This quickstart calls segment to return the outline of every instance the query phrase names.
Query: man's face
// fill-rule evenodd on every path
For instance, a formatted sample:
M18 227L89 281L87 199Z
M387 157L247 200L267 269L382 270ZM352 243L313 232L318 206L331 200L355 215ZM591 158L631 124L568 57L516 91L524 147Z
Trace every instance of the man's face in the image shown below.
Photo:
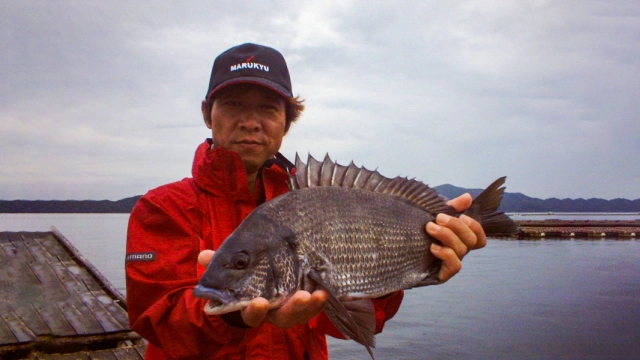
M277 153L281 145L285 132L286 117L285 108L285 99L277 93L262 86L251 84L239 84L226 87L216 93L209 119L206 123L208 128L212 129L214 146L238 152L249 174L257 172L262 164Z

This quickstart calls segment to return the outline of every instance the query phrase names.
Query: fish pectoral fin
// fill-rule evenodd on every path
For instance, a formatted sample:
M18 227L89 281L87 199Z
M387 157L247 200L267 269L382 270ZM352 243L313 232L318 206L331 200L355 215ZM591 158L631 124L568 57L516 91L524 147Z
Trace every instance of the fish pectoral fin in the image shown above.
M329 318L336 327L347 339L351 339L365 346L371 357L374 358L371 348L375 348L375 325L376 325L374 304L371 299L366 298L343 300L338 299L327 287L318 272L311 268L308 277L317 283L319 287L328 292L329 298L324 307L325 312Z

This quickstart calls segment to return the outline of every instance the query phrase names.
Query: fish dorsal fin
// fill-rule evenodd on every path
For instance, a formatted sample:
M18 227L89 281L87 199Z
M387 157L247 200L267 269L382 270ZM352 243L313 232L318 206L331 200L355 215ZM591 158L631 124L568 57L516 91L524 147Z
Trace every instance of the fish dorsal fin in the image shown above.
M303 163L297 153L295 163L296 169L295 173L290 179L290 190L296 190L308 188L329 186L359 189L396 196L413 205L434 213L442 212L451 214L455 212L437 192L422 182L404 177L388 178L383 176L376 170L369 170L363 167L358 167L352 162L347 166L340 165L332 161L327 153L322 163L308 154L307 164Z

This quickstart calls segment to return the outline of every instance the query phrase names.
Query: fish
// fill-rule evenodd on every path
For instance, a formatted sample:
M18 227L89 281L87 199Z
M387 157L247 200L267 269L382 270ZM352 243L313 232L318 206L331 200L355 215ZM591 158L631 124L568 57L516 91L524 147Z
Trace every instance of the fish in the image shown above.
M329 318L345 337L364 345L372 358L375 345L375 316L372 300L400 290L438 284L441 261L429 251L431 243L439 242L428 235L424 227L440 213L456 216L460 215L432 188L422 182L404 177L386 178L377 171L356 166L352 161L347 167L333 162L327 153L322 162L309 155L306 165L296 153L295 172L288 183L291 191L258 206L219 247L193 291L194 296L208 300L204 310L207 315L218 315L243 309L256 297L268 299L270 309L280 308L297 290L313 291L324 288L330 296L323 309ZM473 200L472 206L464 213L479 221L483 227L490 223L492 230L515 233L515 223L498 209L504 193L505 176L495 181Z

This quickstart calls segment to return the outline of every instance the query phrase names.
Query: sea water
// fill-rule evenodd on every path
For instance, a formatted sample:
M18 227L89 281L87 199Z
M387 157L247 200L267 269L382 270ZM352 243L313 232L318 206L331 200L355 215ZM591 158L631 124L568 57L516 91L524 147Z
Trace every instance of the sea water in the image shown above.
M388 321L383 332L377 336L377 345L374 351L377 359L539 359L573 359L580 358L599 359L640 358L640 239L615 240L603 239L556 239L534 240L490 239L486 248L471 253L464 258L462 271L445 284L406 291L402 306L394 318ZM124 292L124 252L128 214L0 214L0 231L48 231L53 225L70 240L120 291ZM337 359L369 359L366 349L357 343L329 338L330 357ZM536 216L518 215L528 219L559 218L558 214L540 214ZM617 214L607 218L636 220L638 215ZM603 219L596 214L590 218ZM562 214L563 218L577 218Z

